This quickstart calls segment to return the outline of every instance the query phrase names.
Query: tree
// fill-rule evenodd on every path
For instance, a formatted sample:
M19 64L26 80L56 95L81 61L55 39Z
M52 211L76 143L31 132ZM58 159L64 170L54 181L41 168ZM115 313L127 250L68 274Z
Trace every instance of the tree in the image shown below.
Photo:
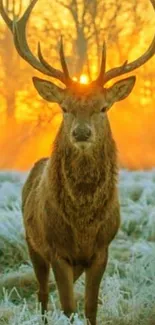
M2 33L1 31L0 40L0 53L3 70L3 94L5 98L6 104L6 115L9 120L16 120L16 115L15 117L16 109L16 97L18 90L24 87L27 74L29 75L31 70L20 58L15 49L10 31L5 24ZM15 1L7 0L5 3L5 10L12 18L19 19L20 16L23 9L23 4L22 0L18 0L18 6L15 5Z
M134 36L139 37L138 32L140 32L141 28L144 23L145 19L141 17L142 10L147 9L147 3L139 3L135 0L128 2L124 0L112 0L108 1L98 0L56 0L58 7L57 11L61 13L57 17L59 21L57 29L57 35L61 33L61 34L65 35L66 43L73 44L69 54L67 52L67 58L70 68L72 76L79 76L84 69L89 75L90 79L92 79L99 69L101 48L102 49L103 40L106 39L108 46L115 51L116 62L114 61L114 57L112 54L112 60L107 60L110 65L113 59L113 64L119 64L130 55L128 55L133 49L133 41L131 46L131 42L127 42L123 41L123 37L125 34L129 38ZM53 10L53 6L51 3L51 11ZM62 18L62 12L63 14L63 21Z

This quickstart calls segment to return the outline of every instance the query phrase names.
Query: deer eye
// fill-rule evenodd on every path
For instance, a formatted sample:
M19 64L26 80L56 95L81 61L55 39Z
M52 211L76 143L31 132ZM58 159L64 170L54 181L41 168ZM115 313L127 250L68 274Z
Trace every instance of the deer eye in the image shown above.
M66 113L67 113L67 109L64 107L62 107L63 112Z
M101 111L102 113L106 112L107 108L106 104L105 106L102 107Z

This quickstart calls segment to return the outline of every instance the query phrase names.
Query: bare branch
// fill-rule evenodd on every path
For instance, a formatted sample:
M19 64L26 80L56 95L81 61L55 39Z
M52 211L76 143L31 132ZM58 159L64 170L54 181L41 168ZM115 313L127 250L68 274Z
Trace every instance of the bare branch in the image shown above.
M58 79L65 84L67 83L65 73L61 72L61 71L54 68L48 64L45 60L43 61L43 58L41 54L41 49L40 52L40 57L42 61L40 61L34 56L29 47L27 42L26 35L26 28L27 22L34 6L35 6L37 0L32 0L30 4L27 9L23 15L18 21L14 19L13 21L9 18L4 9L3 2L4 1L0 0L0 12L5 22L13 34L15 46L20 56L32 66L37 70L41 72L46 75L51 76L57 79Z

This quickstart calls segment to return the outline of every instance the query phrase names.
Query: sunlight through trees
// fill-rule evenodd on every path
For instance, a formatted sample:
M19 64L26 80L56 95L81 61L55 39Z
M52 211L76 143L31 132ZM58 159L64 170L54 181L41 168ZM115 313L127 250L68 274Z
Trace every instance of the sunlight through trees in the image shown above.
M103 41L105 38L107 46L107 69L120 65L126 60L132 61L145 51L153 38L155 19L149 0L142 1L112 0L108 1L98 0L56 0L55 2L40 0L36 5L31 16L27 29L28 41L32 51L37 56L37 45L40 41L44 57L56 68L61 69L59 59L60 36L63 35L65 52L67 62L71 76L83 83L87 83L97 76L100 64L100 59ZM58 105L48 103L42 100L36 92L31 81L32 76L39 74L20 58L15 49L10 32L0 16L0 101L1 125L0 146L2 154L0 160L0 168L28 169L37 159L50 153L52 143L61 121L61 111ZM153 58L147 64L136 71L137 79L136 87L130 97L114 107L109 113L114 136L118 146L121 165L131 168L147 168L155 165L155 151L154 147L155 137L154 121L155 113L154 109L155 67L155 59ZM13 0L3 0L6 11L12 19L14 15L17 20L31 1L25 0L16 0L16 7Z

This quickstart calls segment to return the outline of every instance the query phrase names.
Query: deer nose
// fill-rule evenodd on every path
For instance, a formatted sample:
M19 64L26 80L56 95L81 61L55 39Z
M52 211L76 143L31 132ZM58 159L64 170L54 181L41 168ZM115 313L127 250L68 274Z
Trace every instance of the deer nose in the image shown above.
M77 127L73 130L72 134L76 141L86 141L90 138L91 134L91 131L90 127Z

